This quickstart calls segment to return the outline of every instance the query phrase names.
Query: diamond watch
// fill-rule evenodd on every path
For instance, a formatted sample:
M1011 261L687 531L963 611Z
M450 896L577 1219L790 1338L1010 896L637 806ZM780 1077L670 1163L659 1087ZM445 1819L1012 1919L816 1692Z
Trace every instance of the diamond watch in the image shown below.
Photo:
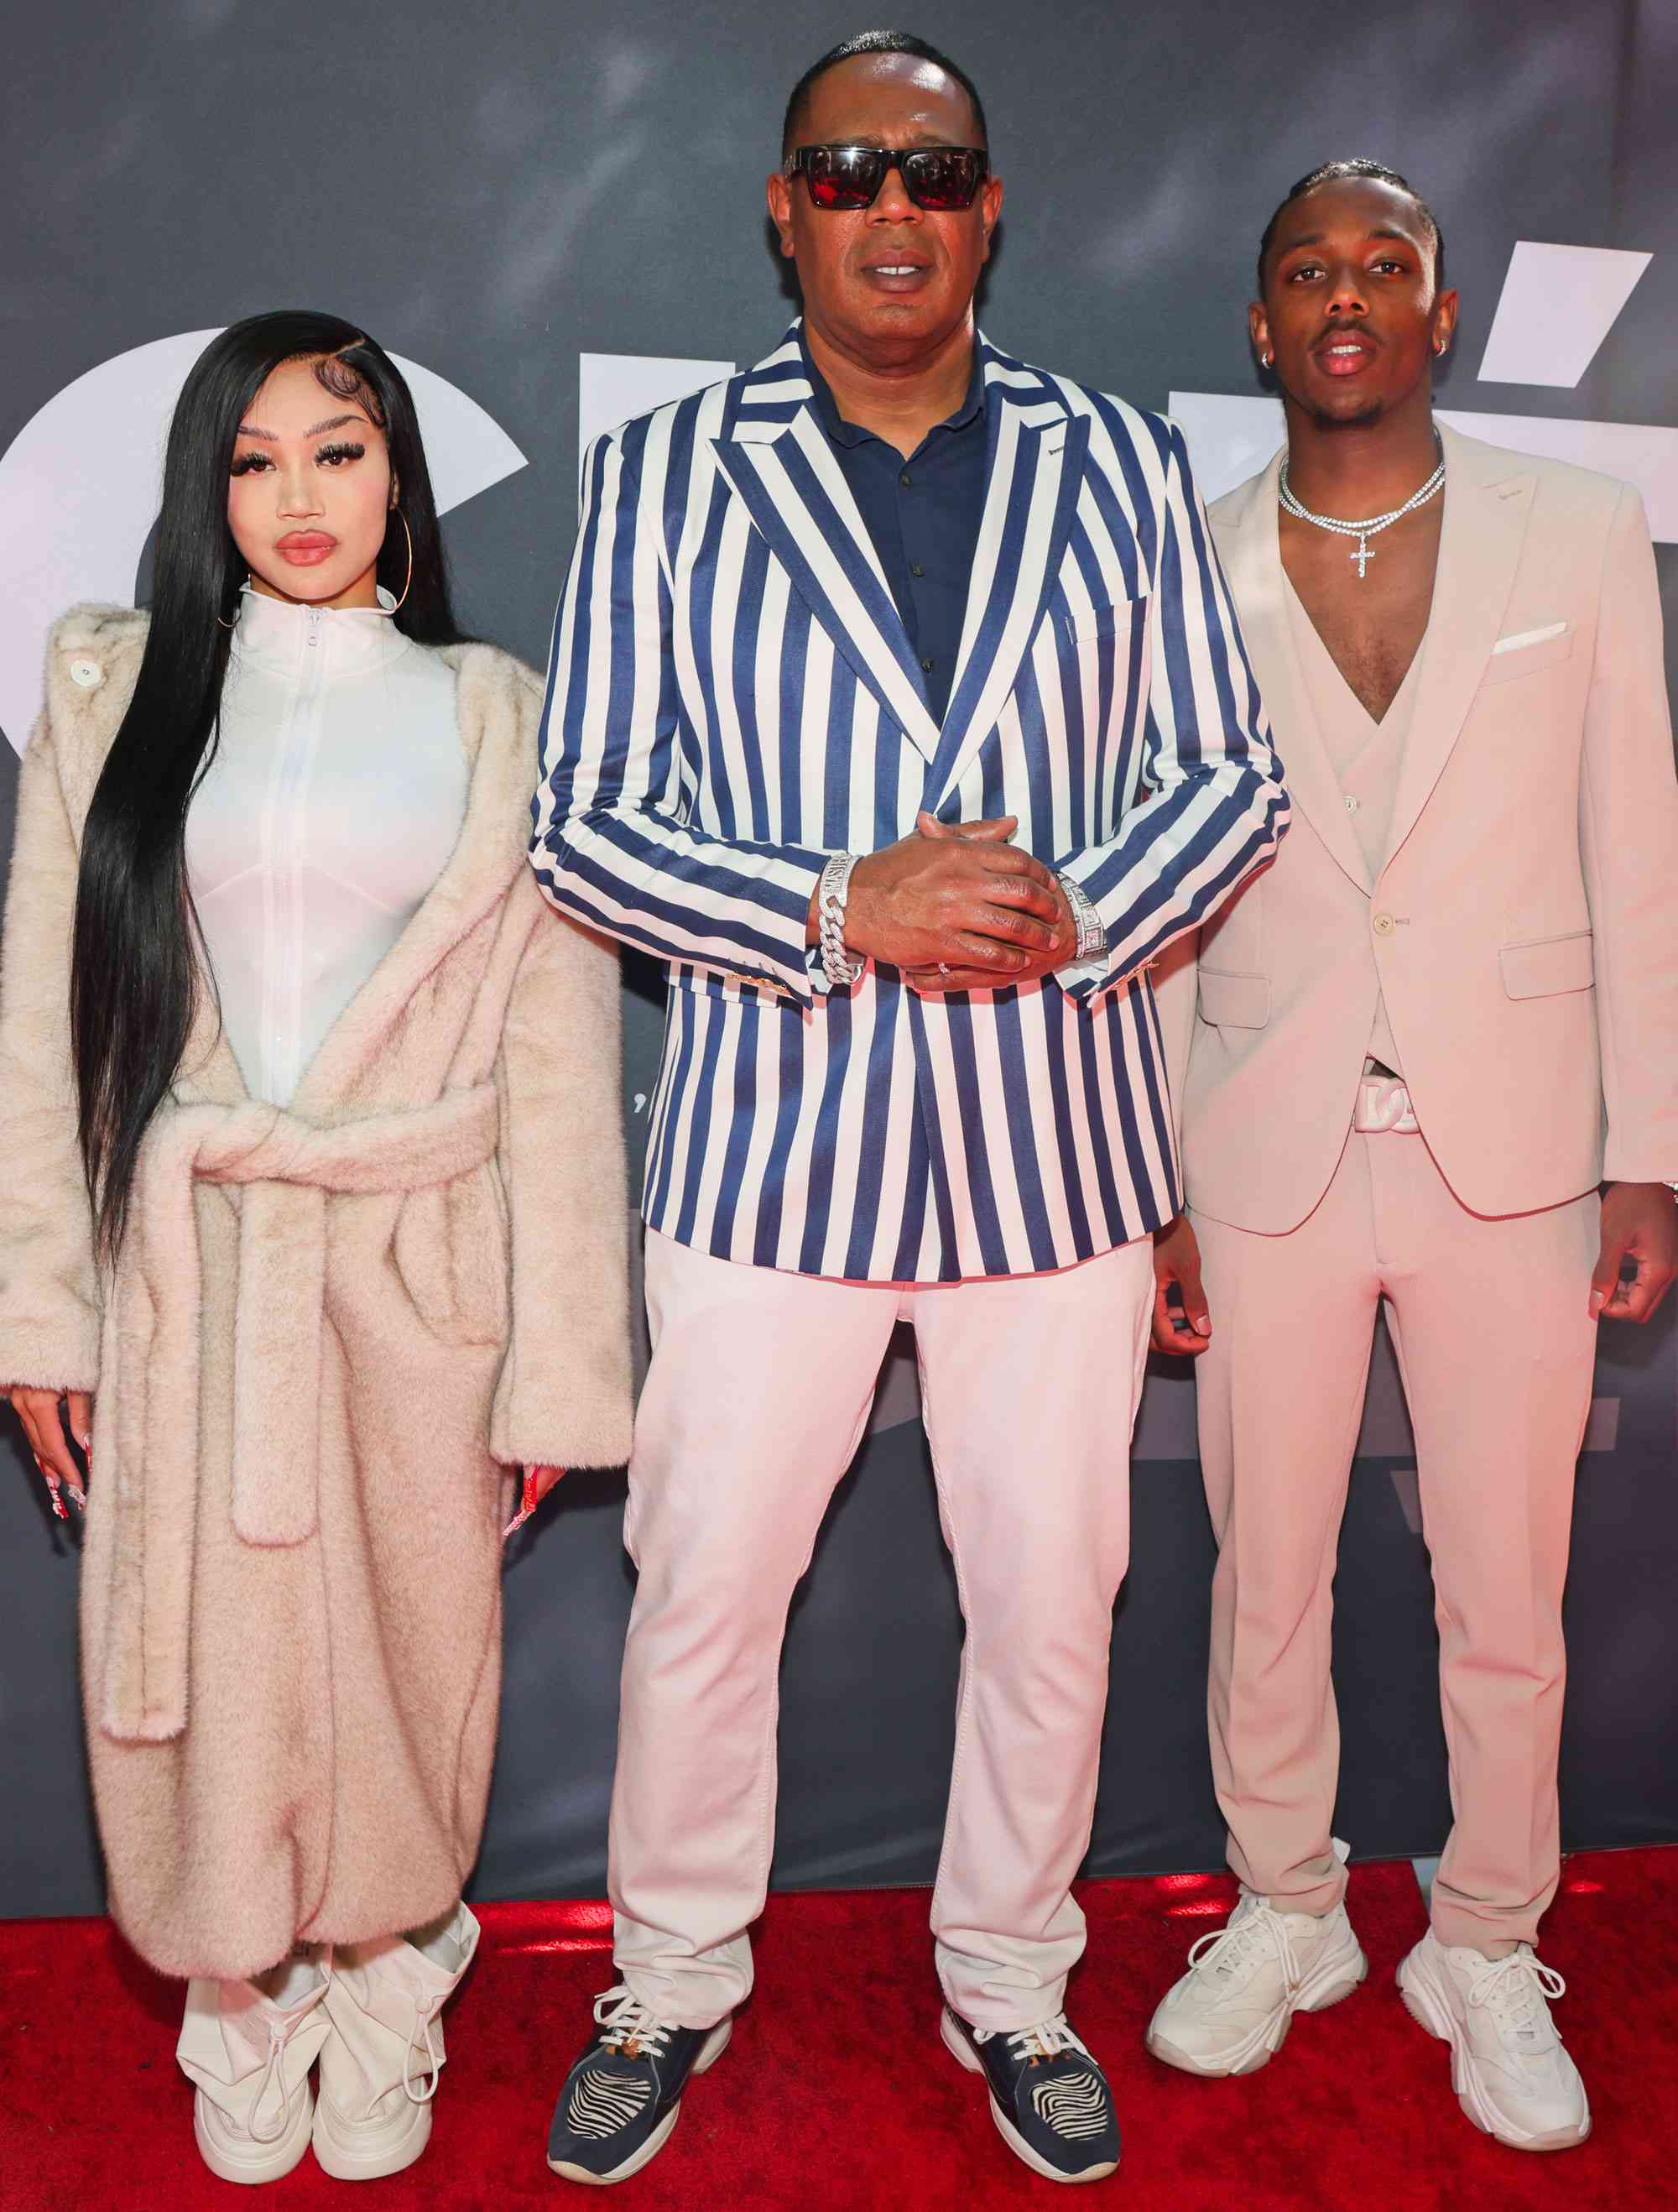
M1078 883L1063 874L1057 878L1066 896L1076 925L1077 937L1074 961L1081 963L1103 954L1107 949L1107 933L1096 908Z

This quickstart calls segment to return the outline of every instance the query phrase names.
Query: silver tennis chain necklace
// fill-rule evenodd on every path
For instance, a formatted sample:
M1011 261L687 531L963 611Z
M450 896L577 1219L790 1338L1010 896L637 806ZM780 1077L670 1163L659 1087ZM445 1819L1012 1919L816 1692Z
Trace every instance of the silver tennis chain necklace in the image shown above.
M1286 461L1283 463L1280 481L1280 501L1288 513L1327 532L1359 539L1357 550L1347 556L1357 565L1359 580L1365 579L1369 562L1376 557L1368 546L1371 539L1433 498L1443 488L1445 478L1445 464L1443 454L1435 471L1409 499L1389 512L1365 520L1353 521L1319 514L1305 507L1291 491Z

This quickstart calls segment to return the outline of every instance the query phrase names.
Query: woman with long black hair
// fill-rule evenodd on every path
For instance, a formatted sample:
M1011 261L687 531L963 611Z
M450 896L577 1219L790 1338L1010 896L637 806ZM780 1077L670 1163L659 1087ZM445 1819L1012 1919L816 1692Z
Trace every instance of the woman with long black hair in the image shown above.
M424 2148L442 2045L436 2015L470 1960L477 1929L459 1896L480 1837L499 1699L501 1534L515 1496L526 1511L562 1467L621 1463L629 1443L626 1252L615 962L548 910L524 860L542 692L530 670L458 632L412 398L386 353L335 317L287 312L250 319L218 337L190 373L168 437L151 612L83 606L57 624L47 654L47 706L23 761L0 982L0 1368L53 1498L86 1506L82 1667L90 1763L114 1915L143 1956L191 1982L179 2049L205 2161L227 2179L260 2182L289 2170L308 2148L340 2179L396 2172Z

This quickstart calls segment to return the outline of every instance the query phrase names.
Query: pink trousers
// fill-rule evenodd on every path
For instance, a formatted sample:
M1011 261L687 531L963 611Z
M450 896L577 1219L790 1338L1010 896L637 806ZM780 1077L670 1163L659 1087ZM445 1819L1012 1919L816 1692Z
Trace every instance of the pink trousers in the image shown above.
M1153 1277L1146 1238L1061 1273L905 1289L840 1283L722 1261L649 1231L645 1276L654 1355L637 1417L624 1540L641 1571L625 1652L609 1854L617 1965L630 1989L671 2025L703 2028L742 2001L752 1984L748 1927L764 1903L775 1826L779 1661L787 1610L833 1492L859 1443L894 1326L913 1323L939 1509L966 1625L948 1816L931 1916L939 1976L951 2005L976 2026L1011 2030L1060 2011L1067 1972L1084 1948L1084 1919L1068 1889L1091 1836L1114 1602L1128 1558L1128 1450L1146 1352Z
M1323 1913L1338 1903L1346 1879L1330 1846L1340 1741L1330 1673L1330 1623L1337 1539L1364 1401L1377 1305L1384 1301L1414 1433L1425 1538L1432 1558L1454 1823L1433 1889L1432 1922L1441 1941L1497 1952L1535 1935L1559 1877L1556 1767L1566 1673L1561 1619L1576 1462L1590 1409L1596 1328L1587 1305L1601 1217L1596 1194L1530 1215L1488 1219L1468 1213L1450 1194L1420 1134L1352 1134L1333 1183L1309 1219L1288 1236L1260 1236L1194 1214L1214 1333L1197 1366L1202 1468L1220 1553L1214 1585L1209 1714L1214 1778L1230 1833L1230 1862L1243 1882L1292 1911Z

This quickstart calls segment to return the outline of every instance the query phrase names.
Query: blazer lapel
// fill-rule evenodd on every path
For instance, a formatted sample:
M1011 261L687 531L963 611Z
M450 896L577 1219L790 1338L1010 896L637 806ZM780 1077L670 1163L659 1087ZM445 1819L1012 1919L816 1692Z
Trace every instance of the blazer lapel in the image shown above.
M1365 893L1372 888L1364 854L1352 828L1343 795L1305 686L1291 626L1280 548L1278 489L1285 447L1262 475L1249 482L1244 505L1226 509L1214 521L1214 532L1243 633L1276 738L1286 783L1293 804L1306 818L1337 865Z
M1384 865L1389 865L1410 835L1454 748L1496 641L1511 587L1530 511L1535 479L1507 454L1463 438L1440 425L1447 468L1439 550L1432 608L1423 645L1413 721L1406 745Z
M983 509L948 711L929 780L928 805L954 787L995 723L1018 678L1063 559L1082 481L1090 435L1089 418L1070 413L1052 387L1041 384L1023 398L1015 388L1009 365L981 337L987 403L987 479Z
M939 731L926 700L909 642L865 524L811 403L808 379L787 368L787 346L748 374L727 429L712 443L719 463L773 553L836 647L883 708L929 762L939 749Z

